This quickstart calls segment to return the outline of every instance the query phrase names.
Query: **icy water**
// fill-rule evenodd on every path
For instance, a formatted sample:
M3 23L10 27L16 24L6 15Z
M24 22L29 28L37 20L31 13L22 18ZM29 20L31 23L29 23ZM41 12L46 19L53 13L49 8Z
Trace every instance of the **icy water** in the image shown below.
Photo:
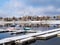
M32 27L31 30L35 30L39 31L39 30L43 32L44 31L46 31L57 28L55 27L48 27L50 28L44 27ZM7 32L9 33L0 33L0 39L2 39L8 37L17 36L15 35L11 35L11 33ZM24 29L20 27L21 31L22 30ZM24 35L22 34L17 34L20 35Z
M48 40L38 40L31 44L28 45L60 45L60 38L58 37L53 38ZM40 29L43 31L49 30L54 28L55 29L57 27L52 27L46 28L47 27L41 29L41 27ZM38 29L39 29L39 28L38 28Z
M48 40L38 40L34 43L28 45L60 45L60 38L56 37Z
M38 40L31 44L27 44L30 45L60 45L60 38L56 37L48 40ZM38 30L42 31L46 31L57 28L58 27L48 27L50 28L44 27L32 27L31 30L37 30L38 32ZM0 39L6 38L9 37L15 36L17 35L12 35L9 33L0 33ZM20 27L21 30L24 29ZM24 35L22 34L17 34L20 35Z

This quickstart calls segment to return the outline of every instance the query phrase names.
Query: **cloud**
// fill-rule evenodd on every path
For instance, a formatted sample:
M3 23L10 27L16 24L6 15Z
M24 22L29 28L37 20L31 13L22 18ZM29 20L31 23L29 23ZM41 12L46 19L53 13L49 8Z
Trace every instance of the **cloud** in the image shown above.
M55 6L60 7L59 4L60 6L60 0L29 0L31 1L27 0L24 2L26 2L30 5L35 6L47 6L51 5ZM28 1L29 1L29 2L28 3Z
M27 9L25 10L28 10L28 15L59 15L60 13L60 9L59 11L60 8L57 8L53 6L49 6L45 7L41 7L33 8L35 7L30 7ZM27 11L26 12L27 14Z
M54 5L55 3L55 1L57 5L60 1L58 0L53 1L51 0L28 0L30 1L26 0L11 0L7 2L3 5L2 9L0 9L0 15L1 13L0 17L2 15L4 17L8 17L6 16L10 17L14 16L18 17L26 15L32 15L30 16L34 15L32 16L36 15L40 16L45 15L59 15L60 13L60 7L59 7L55 5ZM46 4L47 4L47 5L46 6ZM36 7L36 5L37 5L37 6ZM53 3L53 2L54 2L54 3Z

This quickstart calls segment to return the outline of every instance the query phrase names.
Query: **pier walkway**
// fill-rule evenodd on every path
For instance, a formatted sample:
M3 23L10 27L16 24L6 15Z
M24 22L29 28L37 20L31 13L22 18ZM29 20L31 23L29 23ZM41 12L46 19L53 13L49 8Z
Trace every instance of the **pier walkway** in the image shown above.
M37 36L42 37L44 38L53 36L58 34L59 32L60 34L60 28L56 29L55 29L47 31L42 32L38 33L40 32L28 34L24 35L11 37L2 39L0 40L0 44L3 44L4 45L4 44L12 41L21 40L25 39L25 40L29 38L30 37L39 37Z

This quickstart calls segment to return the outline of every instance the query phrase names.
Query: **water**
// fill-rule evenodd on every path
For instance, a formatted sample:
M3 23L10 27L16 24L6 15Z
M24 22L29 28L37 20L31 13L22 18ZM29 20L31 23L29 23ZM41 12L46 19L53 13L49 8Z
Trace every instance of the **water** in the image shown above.
M36 28L32 27L31 30L35 30L46 31L54 29L58 28L56 27L34 27Z
M34 43L28 45L60 45L60 38L58 37L53 38L48 40L38 40ZM51 27L47 28L45 27L41 29L42 28L38 29L40 28L37 29L44 31L57 28L58 27Z
M60 45L60 38L56 37L48 40L38 40L34 43L30 44L31 45Z
M5 38L17 36L24 35L22 34L17 34L19 35L13 34L12 36L12 34L8 32L9 33L0 33L0 39L4 39Z
M34 43L28 45L60 45L60 38L56 37L48 40L38 40ZM44 27L32 27L31 30L36 30L45 31L57 28L58 27L48 27L50 28ZM0 33L0 39L7 38L7 37L18 36L16 35L12 35L9 33ZM21 31L23 28L20 27ZM17 34L20 35L24 35L22 34Z
M5 37L9 37L12 36L8 33L0 33L0 39L7 38Z

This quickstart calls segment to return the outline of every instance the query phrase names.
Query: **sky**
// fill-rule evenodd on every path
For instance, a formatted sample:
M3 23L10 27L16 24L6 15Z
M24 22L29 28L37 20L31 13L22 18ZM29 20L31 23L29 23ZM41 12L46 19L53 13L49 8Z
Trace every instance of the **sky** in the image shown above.
M49 16L60 15L60 0L0 0L0 17L12 17L13 16L18 17L27 15L36 16L47 16L45 15Z

